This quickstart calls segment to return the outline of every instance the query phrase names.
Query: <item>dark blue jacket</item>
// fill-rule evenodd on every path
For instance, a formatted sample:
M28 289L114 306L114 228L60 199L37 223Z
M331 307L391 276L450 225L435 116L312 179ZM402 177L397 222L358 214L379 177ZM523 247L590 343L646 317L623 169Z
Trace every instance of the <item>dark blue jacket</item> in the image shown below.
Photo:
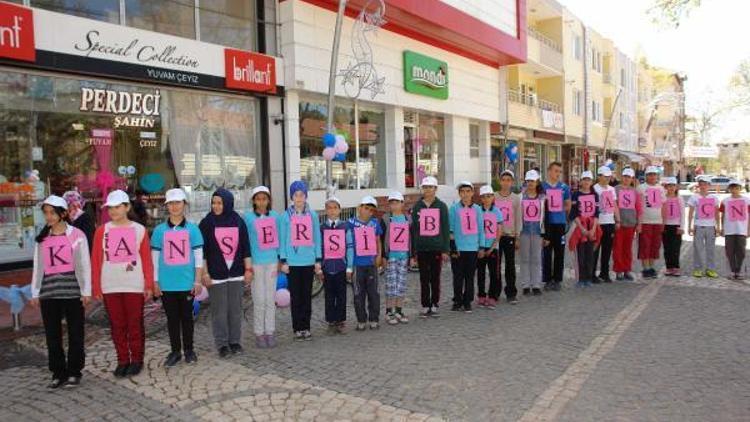
M220 188L211 197L217 196L221 198L224 206L222 215L215 215L211 210L198 225L204 240L203 250L209 275L214 280L225 280L229 278L243 277L244 273L244 259L250 257L249 237L246 225L243 218L234 211L234 197L228 190ZM237 249L231 267L228 267L215 236L216 227L237 227L239 235Z

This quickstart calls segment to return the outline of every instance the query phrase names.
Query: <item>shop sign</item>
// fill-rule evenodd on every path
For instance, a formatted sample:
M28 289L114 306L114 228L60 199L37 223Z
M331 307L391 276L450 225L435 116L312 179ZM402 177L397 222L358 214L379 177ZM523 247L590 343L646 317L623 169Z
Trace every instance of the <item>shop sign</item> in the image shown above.
M34 37L34 27L33 14L31 9L8 3L0 2L0 57L31 62L35 62L36 56Z
M121 126L148 128L154 128L156 119L160 114L160 103L161 95L158 89L150 93L120 91L82 87L80 105L79 110L83 112L94 112L110 114L116 114L112 124L115 129Z
M230 88L251 91L256 91L276 93L276 83L275 60L273 57L246 51L231 49L224 49L225 61L225 74L226 86Z
M404 51L403 55L404 65L404 86L406 91L439 99L448 99L448 67L447 63L421 54L410 51Z
M91 129L91 135L88 141L89 145L96 146L110 146L112 143L113 133L112 129L99 128Z

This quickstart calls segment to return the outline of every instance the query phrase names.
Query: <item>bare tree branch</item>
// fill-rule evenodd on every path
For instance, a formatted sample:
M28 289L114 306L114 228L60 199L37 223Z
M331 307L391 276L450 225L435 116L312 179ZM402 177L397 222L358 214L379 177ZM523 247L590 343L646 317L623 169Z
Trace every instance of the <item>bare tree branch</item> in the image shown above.
M702 0L653 0L653 5L646 11L651 17L653 22L661 26L677 28L683 18L688 16L691 11L701 5Z

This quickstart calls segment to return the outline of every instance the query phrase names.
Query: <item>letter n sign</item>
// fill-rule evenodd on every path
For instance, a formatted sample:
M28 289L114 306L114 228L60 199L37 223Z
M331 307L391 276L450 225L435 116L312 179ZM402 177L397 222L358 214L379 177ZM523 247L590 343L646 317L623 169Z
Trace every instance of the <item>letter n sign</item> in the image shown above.
M162 249L163 258L166 265L172 266L189 264L190 260L191 249L190 245L189 234L187 230L170 230L165 233Z

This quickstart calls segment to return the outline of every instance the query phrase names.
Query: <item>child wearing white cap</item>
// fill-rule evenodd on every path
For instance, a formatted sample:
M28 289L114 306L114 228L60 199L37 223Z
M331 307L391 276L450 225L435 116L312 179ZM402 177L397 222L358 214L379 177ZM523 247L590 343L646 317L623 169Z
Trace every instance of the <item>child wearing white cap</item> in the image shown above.
M679 193L677 182L675 177L664 177L661 182L666 188L666 199L663 205L664 225L665 223L662 239L664 249L665 271L665 275L670 276L680 276L680 255L684 225L684 212L685 204Z
M353 287L355 312L357 319L356 331L365 331L368 321L370 330L379 329L380 295L378 281L378 270L382 265L382 246L380 240L382 233L382 228L375 214L377 210L377 201L371 196L364 196L357 209L357 215L350 218L348 222L351 229L353 242L350 246L353 258L348 263L347 273L354 273Z
M725 236L725 251L729 264L732 273L731 278L735 280L743 280L742 269L746 253L746 248L747 238L749 231L750 218L748 217L750 209L750 199L741 194L741 186L739 180L730 180L728 187L731 195L723 200L720 209L722 215L720 232Z
M383 226L383 254L387 264L385 285L386 307L386 319L388 324L393 325L410 322L403 310L404 297L406 293L408 269L411 243L409 238L411 221L410 217L405 214L403 208L404 197L400 192L394 191L388 196L389 210L382 218Z
M500 210L495 205L495 194L491 186L485 185L480 188L481 212L481 228L485 233L484 243L480 246L484 256L477 261L477 305L491 309L495 309L500 292L498 269L498 247L503 231L503 216ZM488 271L489 273L489 289L485 290L485 279Z
M711 182L709 177L702 176L698 177L698 192L692 195L688 200L688 230L693 239L693 277L699 278L704 275L711 278L717 278L716 265L714 254L716 237L721 235L718 230L720 226L720 216L718 210L720 204L718 196L709 192Z
M653 165L646 168L645 184L639 185L638 190L639 194L644 205L636 230L638 233L638 257L642 263L642 276L645 278L657 278L657 273L653 265L659 258L662 241L663 224L662 205L665 199L665 190L659 183L659 169Z
M631 168L625 168L622 172L621 180L619 185L615 187L620 224L616 228L613 249L613 259L614 263L613 268L616 274L616 280L622 280L632 281L634 280L631 274L633 259L633 244L640 215L642 211L643 204L642 197L638 192L636 187L635 171Z
M599 226L602 231L602 238L594 253L595 260L599 260L599 275L593 278L593 283L602 282L613 282L609 274L611 257L613 248L613 243L616 230L619 225L620 217L614 187L610 186L610 179L612 175L612 170L607 166L602 166L597 170L598 182L594 186L594 190L597 195L599 200L597 205L599 209Z
M348 222L341 220L341 203L338 198L332 196L326 199L325 206L326 219L321 223L322 251L321 276L324 282L325 298L325 319L332 334L344 334L345 330L347 299L347 276L351 277L352 273L347 272L348 263L353 260L352 235Z
M573 194L572 199L573 205L571 211L571 217L574 223L574 231L570 239L570 248L575 247L577 261L578 287L588 287L594 282L595 276L596 261L594 252L597 244L600 240L599 236L601 232L599 228L599 210L597 206L599 199L593 188L593 175L591 171L584 171L581 176L579 190Z
M519 257L521 265L519 279L523 289L523 295L541 295L543 283L542 276L542 249L550 243L545 237L545 211L543 189L539 180L539 173L534 170L528 170L525 175L526 188L521 198L522 228L520 234L520 242Z
M69 224L68 207L65 199L51 195L41 205L46 225L37 236L33 259L33 268L31 284L32 298L29 303L33 306L40 306L45 333L48 356L48 365L53 377L47 388L56 389L64 385L74 387L80 384L85 361L84 342L84 308L91 300L91 272L88 242L83 232ZM69 345L66 356L63 341L62 319L66 321Z

